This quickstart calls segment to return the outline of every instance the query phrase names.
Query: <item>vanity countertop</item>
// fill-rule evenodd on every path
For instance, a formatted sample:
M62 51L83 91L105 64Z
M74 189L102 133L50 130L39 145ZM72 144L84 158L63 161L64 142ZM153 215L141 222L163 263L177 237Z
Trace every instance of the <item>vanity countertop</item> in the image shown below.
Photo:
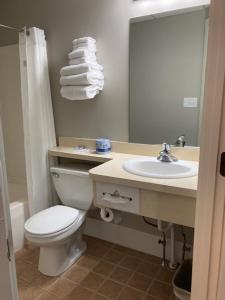
M94 181L98 181L119 184L136 187L142 189L149 190L171 194L195 198L197 193L197 188L198 178L197 176L185 178L173 179L160 179L145 177L140 176L129 173L123 169L123 164L126 160L143 156L144 155L129 154L114 152L108 154L100 155L94 152L82 152L74 149L74 147L64 147L60 146L49 150L49 153L51 156L68 158L82 160L97 162L102 163L89 171Z
M121 184L139 188L142 189L179 195L190 197L196 197L198 176L195 176L186 178L172 179L162 179L145 177L136 175L129 173L123 169L123 165L125 161L132 158L136 158L141 156L128 155L124 155L124 154L119 157L100 165L90 170L90 174L94 180L99 181Z
M49 154L52 156L59 157L75 159L85 160L89 161L102 163L107 162L116 158L121 157L121 155L125 155L123 154L114 152L110 152L109 154L100 155L102 154L97 154L94 150L90 152L85 152L77 150L73 147L69 147L57 146L59 147L55 147L49 150Z

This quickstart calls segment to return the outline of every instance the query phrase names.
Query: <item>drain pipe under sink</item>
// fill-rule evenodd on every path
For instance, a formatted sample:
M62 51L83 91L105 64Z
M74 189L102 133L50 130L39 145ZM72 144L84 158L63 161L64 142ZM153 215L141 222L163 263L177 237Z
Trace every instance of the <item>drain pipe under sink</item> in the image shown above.
M157 227L160 232L165 233L169 231L170 229L170 234L171 242L170 246L171 248L170 255L169 268L172 269L176 269L177 267L177 265L175 257L175 227L173 223L167 223L160 220L157 220ZM163 222L167 224L164 226Z

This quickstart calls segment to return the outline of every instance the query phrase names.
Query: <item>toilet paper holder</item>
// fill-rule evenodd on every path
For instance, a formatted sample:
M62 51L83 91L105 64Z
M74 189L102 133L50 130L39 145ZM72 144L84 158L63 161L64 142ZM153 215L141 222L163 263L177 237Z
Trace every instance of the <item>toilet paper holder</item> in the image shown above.
M102 200L108 202L118 204L126 204L132 201L132 197L126 196L121 195L118 190L115 190L113 193L105 192L102 193L103 197Z

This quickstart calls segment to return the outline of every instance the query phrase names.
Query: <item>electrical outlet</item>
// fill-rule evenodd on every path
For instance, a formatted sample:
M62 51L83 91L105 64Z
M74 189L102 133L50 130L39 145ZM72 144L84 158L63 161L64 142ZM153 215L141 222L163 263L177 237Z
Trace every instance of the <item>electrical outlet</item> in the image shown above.
M198 106L198 98L184 98L183 105L183 107L188 108L197 108Z

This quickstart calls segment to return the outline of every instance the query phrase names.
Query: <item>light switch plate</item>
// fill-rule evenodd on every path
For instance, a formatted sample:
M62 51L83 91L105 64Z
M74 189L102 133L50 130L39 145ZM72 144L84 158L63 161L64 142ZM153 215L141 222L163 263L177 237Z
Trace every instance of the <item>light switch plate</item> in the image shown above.
M183 107L188 108L197 108L198 106L198 98L192 98L188 97L190 98L184 98Z

